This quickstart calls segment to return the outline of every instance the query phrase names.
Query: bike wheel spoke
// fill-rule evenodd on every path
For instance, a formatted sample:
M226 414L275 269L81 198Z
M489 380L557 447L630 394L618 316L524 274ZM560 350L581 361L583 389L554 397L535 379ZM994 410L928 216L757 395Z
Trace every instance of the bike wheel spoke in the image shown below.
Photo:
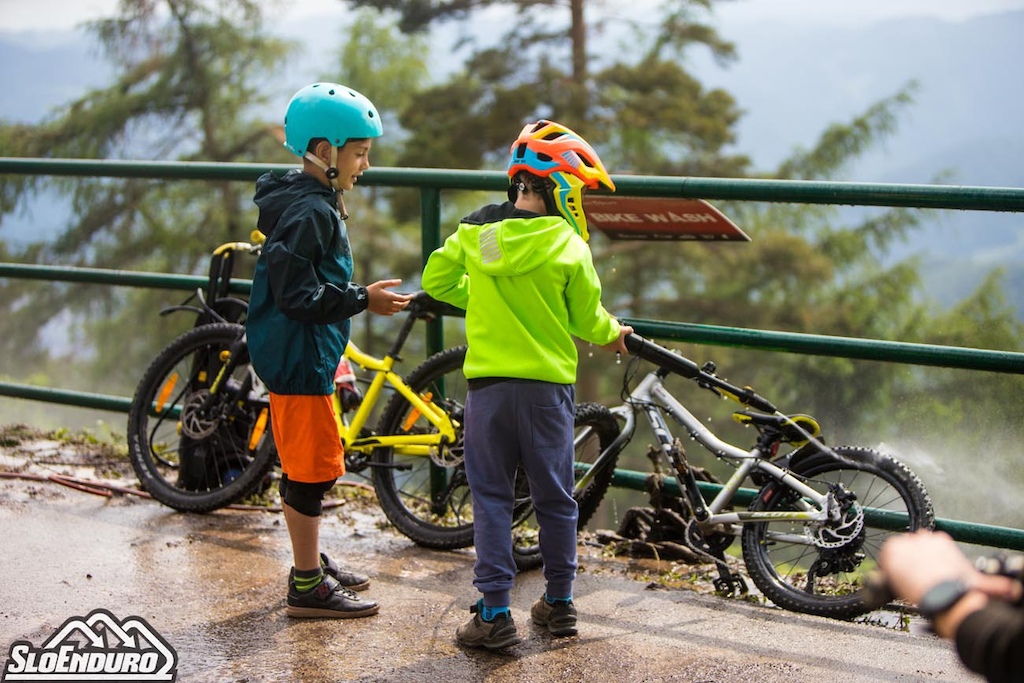
M196 328L175 340L155 359L139 384L129 415L129 452L133 466L144 488L160 502L183 511L206 512L236 502L263 484L277 457L269 427L263 425L266 403L260 392L251 389L256 383L249 363L237 363L232 372L221 377L221 393L211 398L211 382L220 374L226 353L244 333L241 326L230 324L212 324Z

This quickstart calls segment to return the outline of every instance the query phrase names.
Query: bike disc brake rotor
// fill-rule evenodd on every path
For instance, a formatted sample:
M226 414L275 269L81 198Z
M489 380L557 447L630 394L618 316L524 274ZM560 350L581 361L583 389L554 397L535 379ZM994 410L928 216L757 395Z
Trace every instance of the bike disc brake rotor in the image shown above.
M844 513L842 518L836 525L821 525L811 533L816 546L823 548L839 548L854 543L858 549L862 542L861 535L864 528L864 516L863 509L858 503L852 503Z
M458 444L452 447L443 446L439 448L431 450L431 460L436 464L442 467L449 468L455 467L461 465L464 459L464 448L460 440Z
M185 401L183 405L180 420L181 428L183 435L195 440L207 438L217 430L219 423L217 418L203 415L201 409L209 395L209 389L202 389L191 394Z

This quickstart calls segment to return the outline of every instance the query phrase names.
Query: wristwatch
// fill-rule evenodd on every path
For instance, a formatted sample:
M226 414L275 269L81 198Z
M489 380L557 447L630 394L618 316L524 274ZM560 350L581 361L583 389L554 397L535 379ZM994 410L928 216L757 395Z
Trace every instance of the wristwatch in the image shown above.
M944 580L928 589L922 597L918 606L920 614L927 619L931 620L950 609L969 592L969 588L963 580L959 579Z

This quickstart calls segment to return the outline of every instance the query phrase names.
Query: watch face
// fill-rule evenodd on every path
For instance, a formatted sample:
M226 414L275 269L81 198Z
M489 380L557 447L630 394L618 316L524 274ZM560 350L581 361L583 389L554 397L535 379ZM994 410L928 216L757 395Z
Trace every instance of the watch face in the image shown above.
M958 579L944 581L930 588L922 597L919 606L919 612L929 620L953 607L969 590L964 582Z

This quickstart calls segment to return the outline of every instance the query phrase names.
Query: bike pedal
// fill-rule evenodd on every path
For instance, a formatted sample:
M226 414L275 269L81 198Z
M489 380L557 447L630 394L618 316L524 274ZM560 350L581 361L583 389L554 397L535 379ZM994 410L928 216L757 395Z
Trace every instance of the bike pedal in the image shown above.
M742 576L733 573L728 577L721 577L712 581L713 585L718 593L723 595L732 596L744 595L749 592L749 588L746 582Z

